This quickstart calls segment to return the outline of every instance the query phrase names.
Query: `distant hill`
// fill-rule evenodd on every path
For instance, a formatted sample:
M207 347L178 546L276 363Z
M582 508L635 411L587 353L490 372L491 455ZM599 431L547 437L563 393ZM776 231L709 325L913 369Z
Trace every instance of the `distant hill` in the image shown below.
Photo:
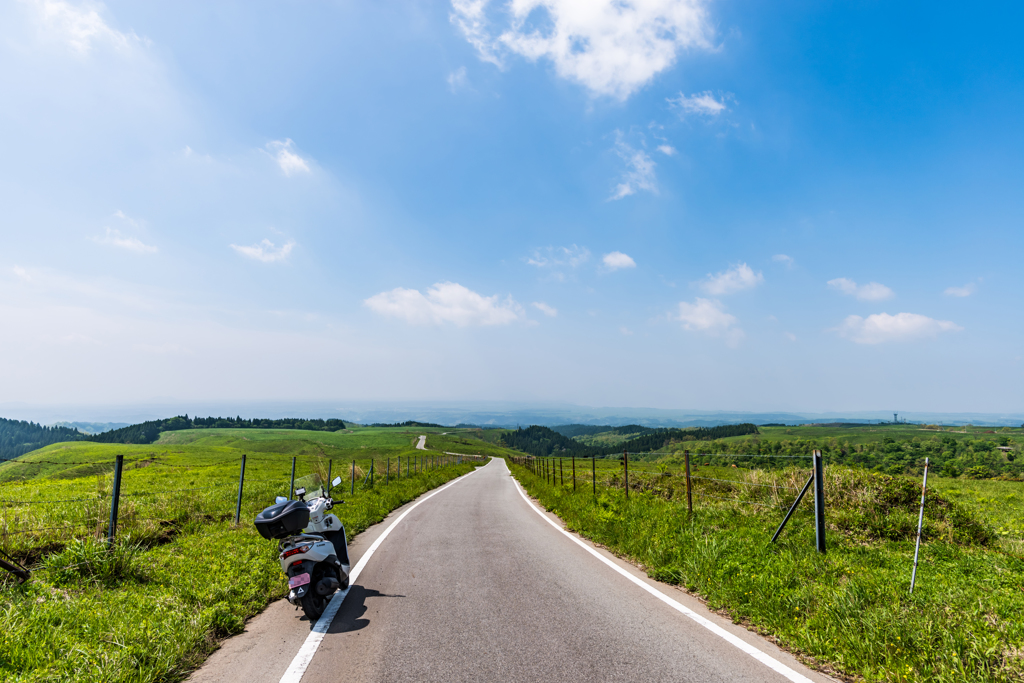
M605 457L621 454L624 450L636 453L655 451L674 441L698 440L705 441L759 433L756 425L748 423L705 428L701 427L688 429L652 429L617 445L604 447L587 445L546 427L534 425L524 429L510 430L501 435L502 444L538 457L556 456Z
M61 442L82 440L85 436L76 429L61 426L45 427L32 422L12 420L0 418L0 460L8 460L16 458L24 454L51 444Z
M130 423L120 422L56 422L52 427L63 427L71 429L76 429L80 432L91 435L105 432L130 426Z
M551 427L552 430L560 434L569 438L574 438L580 436L591 436L596 434L611 433L621 435L626 435L651 432L657 429L635 424L622 426L602 425L567 424Z

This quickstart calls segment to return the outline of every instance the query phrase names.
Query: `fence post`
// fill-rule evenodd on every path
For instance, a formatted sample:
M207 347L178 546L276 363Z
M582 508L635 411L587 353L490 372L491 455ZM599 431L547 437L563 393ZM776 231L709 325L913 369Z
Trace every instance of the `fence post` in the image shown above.
M116 457L110 516L108 531L108 545L112 546L115 540L118 515L118 511L123 463L123 455L116 455Z
M291 473L290 484L287 496L288 499L291 500L294 493L294 484L296 465L296 457L293 456L292 460Z
M352 462L351 475L351 490L350 495L354 495L355 474L356 464L355 458Z
M332 476L332 460L329 458L328 465L327 490L326 488L328 497L330 496Z
M815 519L816 541L817 550L820 554L826 552L825 510L824 497L823 472L823 464L822 455L820 450L813 450L814 470L814 483L815 497L814 501Z
M687 496L688 512L692 515L693 506L692 505L692 489L691 474L690 455L688 450L684 450L685 476L686 492Z
M240 512L243 493L246 459L246 454L243 454L241 460L240 477L239 481L237 501L236 505L235 524L237 526L240 520Z
M918 565L918 558L921 539L926 490L929 462L929 458L926 458L925 463L919 519L915 549L914 559L910 592L912 595L916 580L916 573Z
M374 484L375 460L371 458L370 477L370 487L373 488Z
M576 476L575 461L575 457L573 454L572 459L572 471L573 489L575 493L577 487L576 484Z
M625 494L628 501L629 493L628 463L628 454L625 448L623 454L624 472Z
M596 455L592 455L592 474L593 494L596 498Z

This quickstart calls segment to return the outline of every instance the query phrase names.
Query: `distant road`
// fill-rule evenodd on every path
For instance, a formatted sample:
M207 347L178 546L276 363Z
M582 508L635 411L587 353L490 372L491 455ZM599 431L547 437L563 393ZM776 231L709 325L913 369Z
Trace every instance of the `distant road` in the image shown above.
M524 498L502 459L497 459L414 508L409 504L357 538L349 551L355 563L393 521L408 511L371 555L301 676L302 682L355 681L404 682L518 681L568 683L578 681L797 682L834 680L802 666L795 658L760 637L707 610L699 601L675 588L652 581L636 568L550 524L557 518L539 512ZM310 624L282 600L252 622L245 633L227 642L192 680L279 683L310 633Z
M417 449L422 450L427 450L425 446L426 439L426 435L419 436L419 441L416 446Z

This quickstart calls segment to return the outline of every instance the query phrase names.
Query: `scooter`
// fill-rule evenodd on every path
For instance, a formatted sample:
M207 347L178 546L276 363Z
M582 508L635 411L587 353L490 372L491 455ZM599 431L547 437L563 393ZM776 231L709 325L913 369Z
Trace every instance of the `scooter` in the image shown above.
M320 488L317 497L305 501L306 488L295 489L296 500L289 500L281 495L277 497L274 504L257 515L255 524L263 538L279 541L279 559L282 571L287 575L290 590L287 598L290 604L301 606L309 621L314 622L322 615L334 593L348 588L350 568L345 529L337 516L328 512L336 505L327 492ZM330 485L337 486L342 482L339 476Z

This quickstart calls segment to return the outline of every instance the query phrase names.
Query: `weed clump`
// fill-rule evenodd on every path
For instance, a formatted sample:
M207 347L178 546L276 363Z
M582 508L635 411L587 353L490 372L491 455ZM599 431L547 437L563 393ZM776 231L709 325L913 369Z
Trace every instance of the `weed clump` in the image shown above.
M860 540L907 540L916 536L921 490L917 483L904 478L852 469L837 468L826 472L825 490L829 524L836 530ZM939 540L960 545L989 545L997 539L995 531L974 517L958 504L933 491L928 492L923 533L927 540Z
M146 578L140 561L143 545L133 541L129 536L110 546L94 538L72 539L61 552L47 556L44 565L56 585L70 585L84 582L98 584L110 589L125 581L141 581Z

